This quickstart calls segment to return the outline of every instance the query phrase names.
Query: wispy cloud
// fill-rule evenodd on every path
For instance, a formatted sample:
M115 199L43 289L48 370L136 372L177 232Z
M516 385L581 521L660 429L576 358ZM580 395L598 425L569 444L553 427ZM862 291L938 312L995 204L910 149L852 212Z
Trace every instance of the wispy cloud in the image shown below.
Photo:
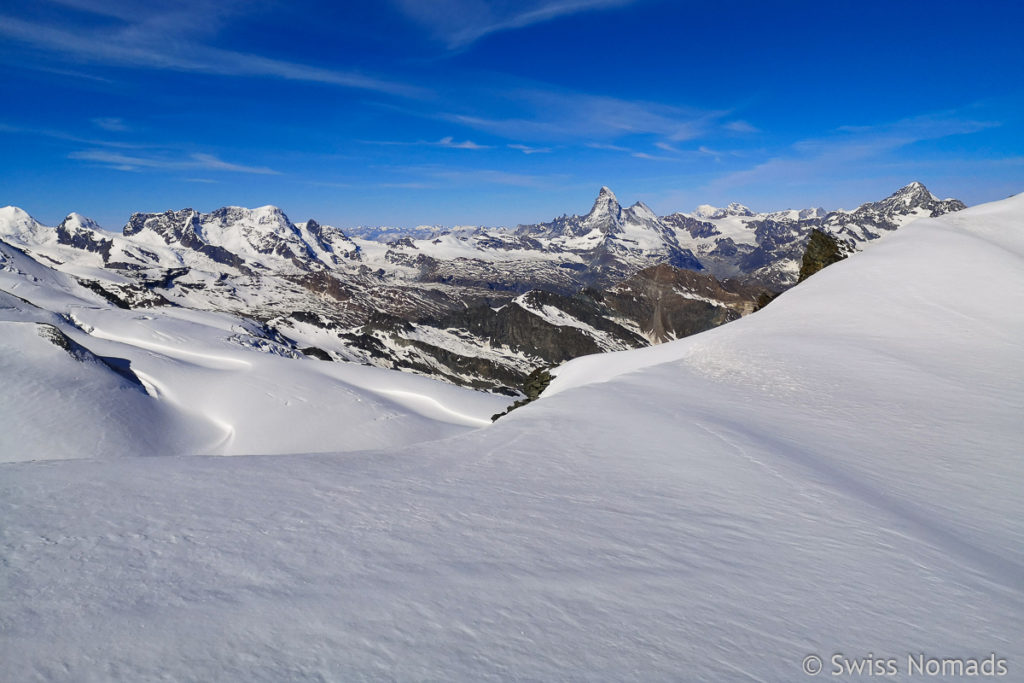
M96 162L118 170L131 171L146 169L178 170L199 169L266 175L280 175L278 171L265 167L256 167L226 162L213 155L200 153L194 153L183 159L168 157L130 155L104 150L95 149L72 152L67 156L71 159Z
M489 2L485 0L396 0L397 6L409 17L427 28L435 38L443 42L451 49L465 47L490 34L517 29L583 12L631 5L637 0L520 0L516 2Z
M365 144L379 145L386 146L423 146L465 150L478 150L491 149L491 146L479 144L470 140L466 140L459 142L454 140L453 136L447 136L435 141L418 140L414 141L376 140L365 140L359 141Z
M464 187L478 184L499 185L540 189L549 189L553 186L565 183L570 176L562 174L524 174L495 169L457 168L439 165L429 164L425 165L395 167L390 170L417 177L416 182L429 182L432 186L442 182L450 186Z
M0 133L9 133L36 136L88 145L124 149L151 149L160 146L151 144L89 138L79 136L59 130L18 126L0 123Z
M748 122L743 120L733 120L725 123L723 126L726 130L737 133L758 133L760 130Z
M205 184L217 184L221 182L213 179L204 178L185 178L184 181L187 182Z
M387 189L414 189L418 190L437 189L441 186L435 183L420 182L414 181L408 182L386 182L376 184L376 187Z
M770 158L749 168L733 172L715 180L706 187L711 192L754 185L776 183L781 179L790 184L819 181L823 178L845 175L856 164L869 163L876 164L888 154L919 142L973 133L1000 125L999 123L965 118L957 112L938 112L878 125L840 127L834 135L798 141L783 153Z
M679 161L678 157L669 157L657 155L653 155L645 152L632 152L631 156L635 158L647 160L660 161Z
M104 130L112 132L125 132L129 130L129 128L121 118L113 117L101 117L91 119L91 122L96 126Z
M601 143L589 142L584 145L592 149L630 153L634 150L618 145Z
M549 147L533 147L521 144L508 144L508 148L520 151L528 155L540 153L550 153L553 149Z
M496 91L487 95L493 99L492 108L513 113L503 117L453 112L439 114L440 118L511 139L531 141L593 141L612 140L626 135L651 134L673 142L685 141L702 136L714 127L728 112L692 109L642 101L634 101L599 95L537 87Z
M28 45L74 62L87 62L124 67L202 73L214 75L264 77L328 84L409 97L420 97L426 94L422 88L353 71L323 68L214 47L199 40L218 29L225 13L211 8L222 3L185 3L184 9L150 9L151 3L137 3L134 9L114 2L114 10L108 11L122 21L112 26L109 22L90 28L78 27L73 31L0 14L0 35L8 40ZM98 3L71 1L73 5L102 14L104 7Z
M590 142L583 145L592 149L622 153L638 159L657 161L679 161L681 157L675 156L670 157L668 156L654 154L619 145ZM676 153L680 151L664 143L656 143L656 147L663 150Z
M489 149L490 147L486 145L481 145L469 140L467 140L460 142L455 142L451 136L447 136L432 145L454 149L465 149L472 150Z

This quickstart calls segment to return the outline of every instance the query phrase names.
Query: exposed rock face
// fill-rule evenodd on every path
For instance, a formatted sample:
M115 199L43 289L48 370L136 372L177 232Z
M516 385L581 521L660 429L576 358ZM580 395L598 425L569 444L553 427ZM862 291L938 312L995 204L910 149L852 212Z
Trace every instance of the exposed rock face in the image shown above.
M519 400L514 403L501 413L496 414L491 417L492 422L508 414L512 411L525 405L537 399L550 384L554 378L547 368L537 368L530 373L524 380L522 390L526 398Z
M124 359L99 356L86 347L71 339L55 326L47 323L36 323L39 336L65 351L78 362L95 364L100 365L118 375L129 383L132 387L145 393L144 385L139 378L130 367L130 362Z
M73 213L66 217L56 228L57 239L58 243L89 252L100 254L105 264L109 262L113 241L98 236L103 231L95 222Z
M150 214L136 213L131 216L122 233L126 238L141 234L145 231L150 231L159 237L169 246L179 245L204 255L214 262L231 267L243 274L251 273L246 266L243 258L223 247L211 244L204 240L200 214L191 209L185 209L177 212L168 211L162 214Z
M674 268L668 265L660 265L642 271L604 292L601 299L620 316L634 322L650 342L660 343L706 330L737 318L754 310L757 299L762 290L734 281L721 282L712 275Z
M811 233L802 261L798 282L802 282L812 275L826 267L847 257L839 241L830 235L815 228Z

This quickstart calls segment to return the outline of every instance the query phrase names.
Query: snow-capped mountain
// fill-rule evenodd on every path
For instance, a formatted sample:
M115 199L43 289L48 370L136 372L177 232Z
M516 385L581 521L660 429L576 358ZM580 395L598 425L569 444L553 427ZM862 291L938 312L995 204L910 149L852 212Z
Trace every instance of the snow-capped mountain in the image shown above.
M515 228L422 229L404 233L378 231L385 241L355 237L311 219L295 224L279 207L225 207L205 214L191 209L132 215L120 234L110 233L79 214L70 214L56 227L44 226L17 207L0 208L0 238L43 267L63 272L114 306L128 308L176 307L227 313L252 322L264 348L296 355L406 369L475 388L512 392L533 369L589 353L633 348L698 332L749 313L766 290L778 291L793 284L811 229L825 230L854 250L917 217L937 215L963 207L957 200L939 201L917 182L884 199L849 212L814 209L756 214L740 203L659 217L641 201L624 208L610 189L603 186L588 213Z
M693 213L694 217L707 220L720 219L731 216L748 217L753 217L755 214L747 207L738 203L730 203L726 208L720 208L705 204L698 206Z
M641 202L624 209L608 187L602 187L589 213L584 216L563 216L548 223L518 226L515 233L540 241L547 250L576 255L586 267L584 279L590 284L618 279L646 266L667 263L675 267L699 270L703 267L690 251L680 246L674 231L663 224L651 209Z
M677 213L663 217L662 221L676 229L680 245L690 249L710 272L721 278L740 277L779 291L796 284L801 257L811 231L817 227L841 240L852 250L860 250L866 244L918 218L936 216L965 208L963 203L955 199L939 200L919 182L912 182L883 200L864 204L855 210L826 212L822 208L755 213L743 205L731 204L724 209L703 205L691 213Z

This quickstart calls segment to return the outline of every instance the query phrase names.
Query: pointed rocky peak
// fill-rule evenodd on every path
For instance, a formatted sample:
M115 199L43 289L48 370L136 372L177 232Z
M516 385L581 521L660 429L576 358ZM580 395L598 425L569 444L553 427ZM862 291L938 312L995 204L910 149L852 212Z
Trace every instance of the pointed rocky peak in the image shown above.
M602 187L589 214L584 219L583 224L589 230L597 229L606 234L615 233L621 231L621 221L622 209L613 192L607 187Z
M588 216L592 217L600 215L608 215L616 217L621 211L621 207L614 193L607 187L605 186L601 188L599 193Z
M954 211L962 210L965 206L961 201L953 199L940 200L927 189L922 183L915 181L901 188L885 199L878 202L864 204L856 210L853 214L880 213L896 216L901 215L920 215L925 212L930 212L931 217Z
M933 195L922 183L915 181L910 183L891 195L888 199L897 200L909 208L912 207L920 206L930 201L938 201L938 198Z
M658 217L646 204L641 201L638 201L628 209L635 218L645 222L658 222Z

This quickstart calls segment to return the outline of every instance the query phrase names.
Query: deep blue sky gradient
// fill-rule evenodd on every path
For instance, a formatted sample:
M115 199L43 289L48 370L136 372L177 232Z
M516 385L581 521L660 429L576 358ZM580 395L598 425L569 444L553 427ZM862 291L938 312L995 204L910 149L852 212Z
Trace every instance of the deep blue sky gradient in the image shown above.
M393 0L371 3L240 1L35 0L0 5L0 205L15 203L50 225L76 210L118 230L132 211L278 204L296 221L312 217L332 225L517 224L587 210L600 185L609 185L626 203L641 199L661 213L738 200L759 211L819 205L832 209L879 198L912 180L922 180L934 193L978 204L1024 190L1024 7L1003 1L935 2L577 0L523 0L512 2Z

